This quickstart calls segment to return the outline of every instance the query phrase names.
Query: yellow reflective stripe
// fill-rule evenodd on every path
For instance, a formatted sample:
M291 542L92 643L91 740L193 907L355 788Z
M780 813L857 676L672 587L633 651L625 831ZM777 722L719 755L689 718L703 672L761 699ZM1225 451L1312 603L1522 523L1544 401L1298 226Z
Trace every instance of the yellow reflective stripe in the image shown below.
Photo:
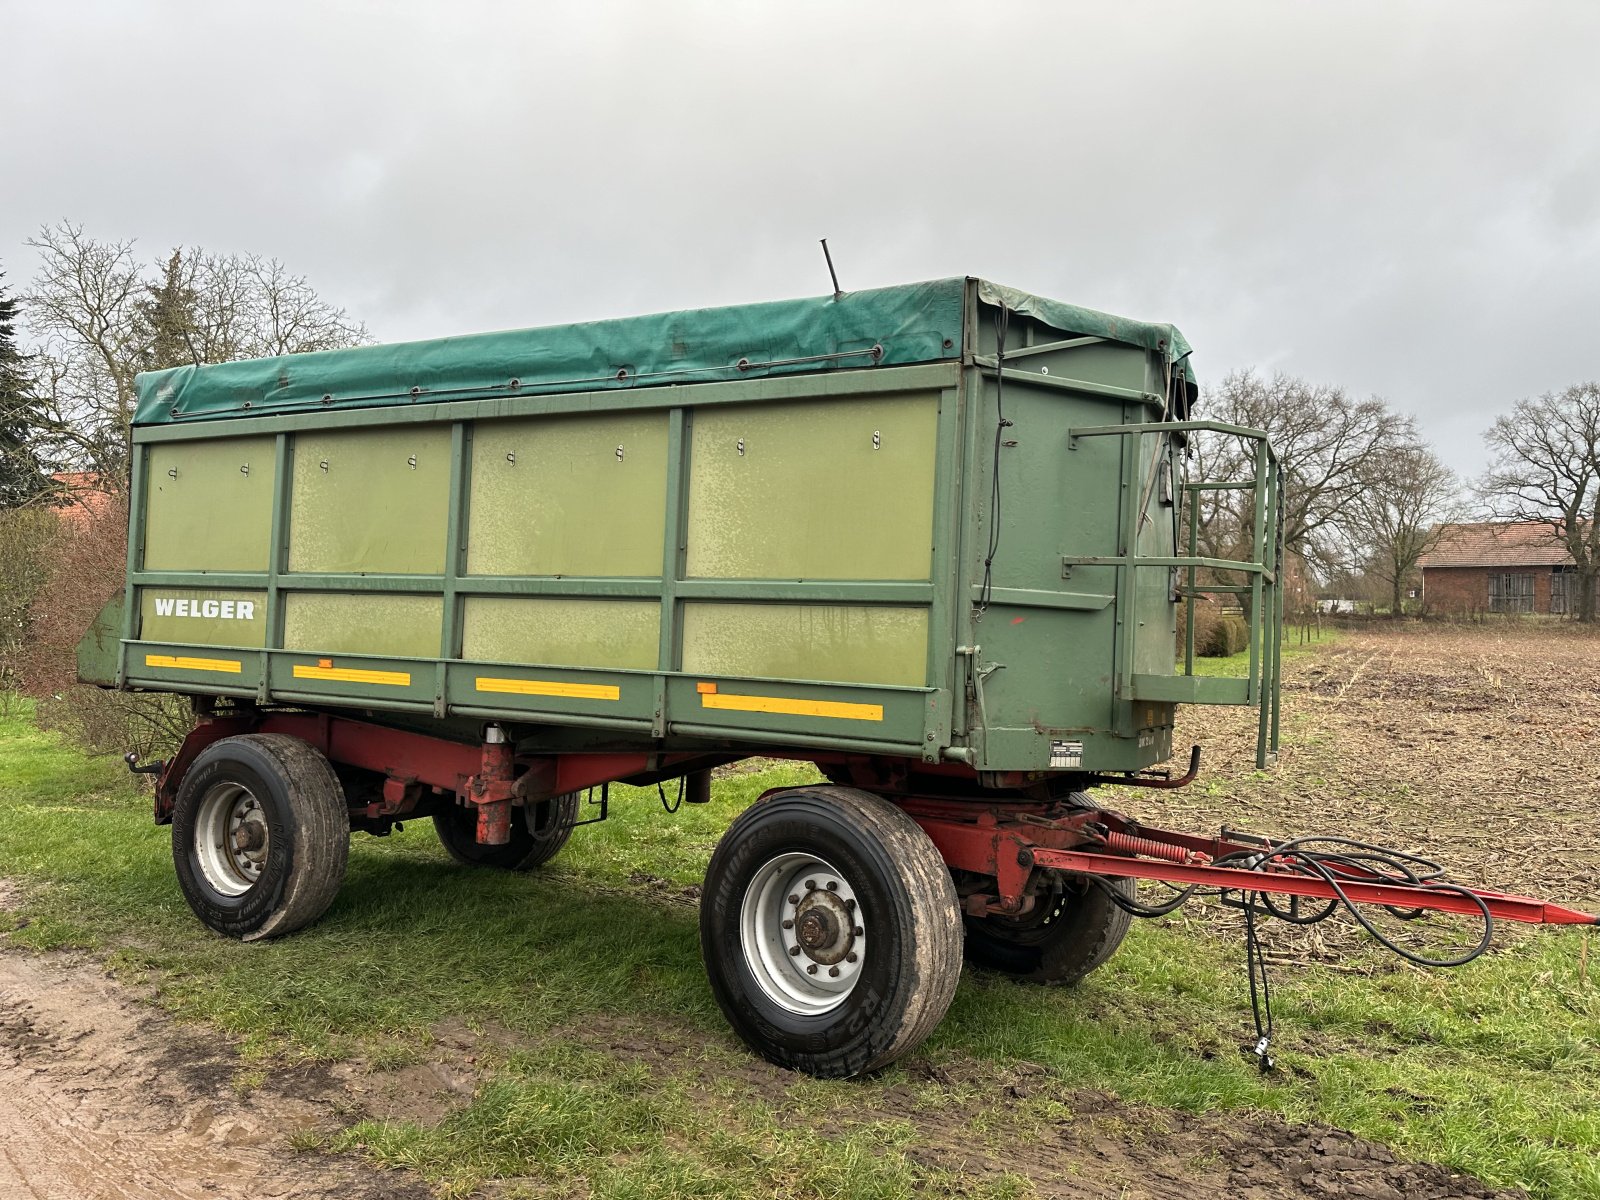
M613 685L486 677L476 677L476 691L483 692L546 696L583 699L615 701L620 699L620 687Z
M409 686L411 682L410 672L326 667L296 664L291 672L295 678L342 682L376 684L396 686Z
M243 666L240 661L209 658L146 654L145 665L151 667L240 674Z
M718 693L701 693L700 697L703 708L790 715L873 721L883 721L882 705L829 701L820 701L749 695Z

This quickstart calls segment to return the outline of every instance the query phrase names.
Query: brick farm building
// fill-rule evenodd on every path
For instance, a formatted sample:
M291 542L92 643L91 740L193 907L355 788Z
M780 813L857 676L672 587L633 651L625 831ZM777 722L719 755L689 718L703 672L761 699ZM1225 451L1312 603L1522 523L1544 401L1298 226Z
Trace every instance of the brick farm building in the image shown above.
M1487 522L1446 525L1438 542L1419 562L1423 580L1422 599L1427 610L1438 614L1461 615L1498 612L1566 615L1576 610L1579 595L1571 556L1554 536L1549 525L1539 522Z

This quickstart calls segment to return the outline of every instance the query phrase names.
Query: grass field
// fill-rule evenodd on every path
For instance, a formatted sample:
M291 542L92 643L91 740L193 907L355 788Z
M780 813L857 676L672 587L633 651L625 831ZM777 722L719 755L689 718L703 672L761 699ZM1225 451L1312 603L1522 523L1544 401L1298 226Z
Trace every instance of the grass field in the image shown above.
M22 885L23 903L0 916L10 946L87 949L184 1019L211 1023L239 1040L243 1088L293 1060L355 1059L380 1083L445 1054L471 1058L472 1099L452 1105L426 1096L352 1112L344 1128L301 1138L304 1149L357 1147L380 1162L413 1166L449 1196L498 1180L512 1193L617 1196L853 1196L1070 1194L1076 1151L1116 1143L1134 1177L1141 1161L1126 1146L1161 1135L1150 1156L1204 1171L1272 1119L1324 1123L1542 1198L1600 1197L1600 993L1582 971L1579 933L1534 931L1456 972L1426 972L1396 964L1346 933L1273 935L1280 1072L1264 1077L1238 1050L1251 1031L1239 933L1232 915L1192 914L1139 923L1113 962L1075 990L1039 990L969 970L948 1018L921 1052L873 1081L818 1082L757 1064L726 1030L704 983L696 934L695 886L722 827L764 788L810 779L807 768L781 765L718 779L712 804L665 815L653 790L614 793L611 820L580 830L557 861L530 877L474 872L451 864L425 821L387 839L356 838L346 888L320 925L284 941L247 947L211 936L192 917L175 888L167 839L119 763L87 758L33 728L25 713L0 724L0 875ZM1248 713L1203 712L1180 733L1204 739L1212 765L1201 786L1179 794L1128 798L1140 815L1194 828L1350 829L1440 851L1458 875L1596 905L1592 812L1592 773L1600 737L1600 640L1506 628L1439 634L1378 630L1288 656L1283 761L1273 772L1254 771ZM1542 806L1537 830L1509 818L1521 796ZM1555 669L1567 686L1537 691Z

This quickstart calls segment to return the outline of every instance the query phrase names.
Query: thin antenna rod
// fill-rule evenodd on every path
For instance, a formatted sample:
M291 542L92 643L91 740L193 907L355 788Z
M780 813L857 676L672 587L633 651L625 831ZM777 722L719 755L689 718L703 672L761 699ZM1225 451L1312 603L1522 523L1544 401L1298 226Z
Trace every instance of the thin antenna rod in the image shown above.
M843 296L827 244L827 239L823 237L820 241L833 285L833 299L838 302Z

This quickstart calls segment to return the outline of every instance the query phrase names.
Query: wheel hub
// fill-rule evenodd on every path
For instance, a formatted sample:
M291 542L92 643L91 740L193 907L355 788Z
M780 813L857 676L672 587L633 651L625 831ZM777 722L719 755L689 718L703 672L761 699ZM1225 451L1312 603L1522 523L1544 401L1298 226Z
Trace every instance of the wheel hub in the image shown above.
M795 907L795 928L802 955L820 964L831 966L844 960L854 941L851 913L835 893L820 889L808 891Z
M865 924L852 888L841 873L824 861L803 853L787 853L770 860L755 872L741 908L742 949L754 979L768 998L795 1014L821 1014L838 1007L852 991L865 958Z
M239 826L234 835L234 849L241 853L261 850L265 847L267 835L265 825L257 820L246 820Z
M199 867L207 882L222 895L237 896L250 889L260 878L268 860L271 838L265 812L256 797L238 783L224 783L212 788L202 798L198 807L194 832L194 846Z

